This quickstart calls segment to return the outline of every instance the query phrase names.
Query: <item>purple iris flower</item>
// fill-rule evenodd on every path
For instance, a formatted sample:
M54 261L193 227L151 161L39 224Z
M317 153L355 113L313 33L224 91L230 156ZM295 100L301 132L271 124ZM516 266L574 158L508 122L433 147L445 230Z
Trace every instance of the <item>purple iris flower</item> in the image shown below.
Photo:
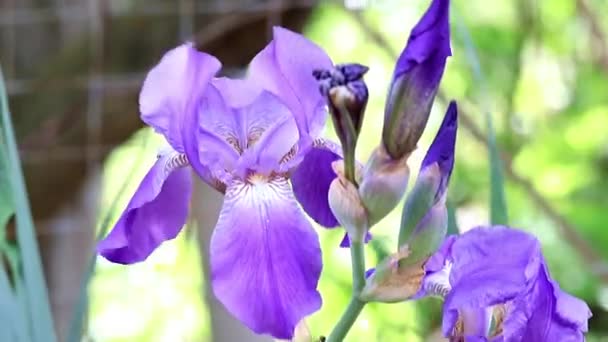
M584 335L591 312L585 302L562 291L550 276L537 239L528 233L502 226L475 228L459 236L450 236L425 265L426 274L422 289L427 294L438 294L445 297L442 331L447 338L481 341L584 341Z
M317 286L322 267L321 252L317 235L301 208L314 220L325 226L336 226L337 222L328 205L328 188L335 175L330 164L341 157L339 147L320 138L327 116L325 101L312 74L314 69L331 69L332 62L323 50L302 36L281 28L275 28L273 40L251 61L247 77L241 80L214 77L222 65L216 58L198 51L189 43L167 53L146 78L140 97L141 119L166 137L173 150L162 154L147 174L110 234L98 246L99 253L110 261L127 264L143 261L164 241L174 238L186 222L191 192L190 165L204 181L225 194L223 206L211 240L210 252L211 280L215 294L230 312L256 333L265 333L281 339L291 338L296 324L304 317L319 309L322 301Z

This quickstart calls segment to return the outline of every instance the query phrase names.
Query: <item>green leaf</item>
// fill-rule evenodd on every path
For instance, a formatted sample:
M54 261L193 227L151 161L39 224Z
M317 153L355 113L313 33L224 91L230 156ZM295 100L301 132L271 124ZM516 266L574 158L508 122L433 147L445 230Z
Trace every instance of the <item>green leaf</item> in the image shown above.
M6 240L5 231L7 222L14 212L14 208L12 200L11 188L8 176L8 164L6 159L6 155L1 147L6 145L3 142L1 131L0 134L0 242Z
M490 204L490 223L496 225L506 225L508 222L507 207L505 198L503 168L502 162L493 125L492 116L489 109L489 96L485 80L477 52L468 29L461 17L455 13L457 28L458 33L465 46L467 61L473 72L475 82L479 87L479 91L483 109L485 114L487 134L487 139L490 167L490 183L491 187Z
M0 125L5 142L8 167L8 177L11 188L12 200L15 206L16 232L22 265L22 269L24 297L27 303L27 311L29 319L29 324L32 334L32 341L39 342L52 342L56 340L45 281L32 217L15 137L8 105L8 100L6 92L2 70L0 68Z

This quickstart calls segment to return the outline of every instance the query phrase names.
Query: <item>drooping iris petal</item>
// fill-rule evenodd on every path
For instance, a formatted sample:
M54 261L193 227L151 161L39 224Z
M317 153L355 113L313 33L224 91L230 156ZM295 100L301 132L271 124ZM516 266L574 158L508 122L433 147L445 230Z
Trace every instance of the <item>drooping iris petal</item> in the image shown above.
M228 187L222 210L211 240L210 250L211 276L214 293L230 312L255 332L270 334L276 338L287 339L291 338L296 324L304 317L319 309L321 305L321 297L316 289L322 267L321 252L317 235L297 204L286 179L278 178L269 182L259 179L252 179L250 184L237 182Z
M312 42L300 35L280 27L274 27L273 32L273 39L259 54L255 56L250 65L248 79L279 97L287 106L294 115L302 138L307 135L315 138L319 136L326 120L325 101L319 92L317 82L313 76L313 69L328 69L332 66L332 62L324 51Z
M99 253L107 259L115 263L130 264L145 260L162 242L175 238L181 229L186 223L192 189L190 168L180 168L172 171L167 169L167 162L171 155L167 155L158 159L146 175L125 210L108 236L100 242L97 248Z
M545 265L539 271L538 278L530 294L515 301L511 308L510 313L512 317L508 317L503 328L503 337L507 340L520 339L526 341L584 341L584 333L588 330L587 321L591 314L588 307L583 301L560 290L559 285L551 279Z
M444 307L443 331L446 336L450 334L458 317L458 310L463 308L476 309L489 307L493 305L506 302L516 297L535 279L540 263L540 247L537 240L530 235L520 231L503 227L476 228L459 237L452 245L450 258L453 262L449 279L452 289L445 300Z
M182 127L186 116L193 115L193 103L197 102L211 79L221 67L221 63L213 56L197 51L191 43L186 43L166 53L161 60L148 74L144 82L139 99L140 110L142 120L164 136L174 149L180 152L184 151L182 132Z
M307 152L302 161L291 175L291 180L294 193L296 198L306 213L316 222L322 226L329 228L335 227L339 225L329 206L328 197L328 193L331 182L337 177L332 167L332 163L342 158L338 147L330 143L324 143L318 144Z

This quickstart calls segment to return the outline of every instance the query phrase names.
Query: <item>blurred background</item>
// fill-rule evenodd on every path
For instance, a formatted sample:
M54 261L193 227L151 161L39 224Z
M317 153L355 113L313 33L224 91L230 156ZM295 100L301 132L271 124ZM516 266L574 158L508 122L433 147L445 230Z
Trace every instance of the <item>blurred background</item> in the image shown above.
M271 39L271 26L280 25L302 33L326 49L335 62L359 62L372 68L366 77L371 97L357 154L363 162L379 142L383 116L383 106L394 63L413 26L429 4L429 0L347 0L334 2L305 0L0 0L0 57L34 217L56 329L61 341L68 337L73 316L84 317L84 340L105 341L270 341L251 334L228 315L211 294L206 279L208 241L223 198L202 183L198 184L190 222L178 239L164 244L144 263L126 267L93 258L96 235L101 236L112 226L155 157L163 140L140 122L136 100L145 74L167 50L186 40L194 40L199 48L220 58L226 75L242 74L251 58ZM488 222L489 172L486 113L491 115L502 155L510 225L535 233L541 241L553 275L565 290L586 300L593 312L588 341L608 341L608 78L608 3L604 0L492 0L452 0L452 53L430 121L409 166L415 171L437 129L448 99L456 99L461 107L456 166L449 193L453 229L465 230ZM347 341L438 341L441 302L430 298L416 303L367 306ZM349 251L338 248L343 232L318 228L325 257L320 289L325 302L322 309L307 320L313 335L327 335L348 301L350 290ZM369 267L395 248L401 210L397 210L374 228L375 238L367 249ZM10 229L4 238L10 243L15 238ZM326 135L336 138L330 126Z

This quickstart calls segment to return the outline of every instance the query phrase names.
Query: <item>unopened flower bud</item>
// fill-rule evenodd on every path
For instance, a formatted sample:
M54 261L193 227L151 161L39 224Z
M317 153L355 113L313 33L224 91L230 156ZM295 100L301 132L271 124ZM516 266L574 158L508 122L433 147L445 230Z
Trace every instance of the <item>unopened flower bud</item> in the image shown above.
M353 183L345 178L343 174L337 173L338 177L332 181L329 189L328 198L329 205L334 215L338 221L345 229L349 237L350 241L363 242L367 232L367 213L362 203L357 189Z
M354 155L357 141L362 125L364 114L368 99L368 89L362 77L368 71L368 67L358 64L341 64L330 70L314 70L313 75L319 82L320 91L327 99L334 127L342 145L344 155L345 163L347 163L347 178L352 178L350 171L354 162Z
M447 233L448 216L445 201L445 194L426 214L418 223L416 227L408 239L407 244L410 249L410 256L399 265L403 267L411 265L415 265L427 259L437 250Z
M447 57L451 55L449 24L449 0L433 0L428 10L411 32L407 45L397 61L385 108L385 117L382 140L388 154L397 159L412 152L416 147L417 143L425 128L434 99L442 76L444 71Z
M457 108L455 102L451 102L439 130L424 159L415 185L412 191L406 199L402 214L402 218L399 237L399 245L409 244L408 240L413 231L427 215L428 211L435 207L440 201L445 201L447 188L454 164L454 152L457 129Z
M401 200L407 187L409 176L409 168L407 164L407 155L398 160L392 159L381 144L372 154L364 169L362 181L359 188L359 192L363 203L367 210L370 227L379 221L392 211Z

